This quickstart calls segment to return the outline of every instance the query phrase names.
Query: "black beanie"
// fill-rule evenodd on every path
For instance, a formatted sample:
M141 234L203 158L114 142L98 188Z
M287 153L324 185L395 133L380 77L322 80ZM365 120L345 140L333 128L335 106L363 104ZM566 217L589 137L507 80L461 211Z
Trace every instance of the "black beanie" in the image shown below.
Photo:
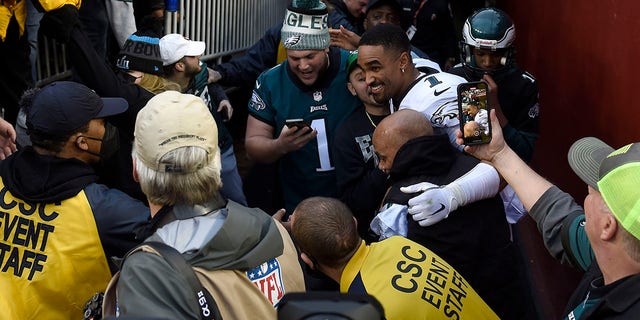
M115 66L125 70L134 70L157 75L161 75L163 71L159 43L159 38L148 33L135 32L127 39L120 52Z

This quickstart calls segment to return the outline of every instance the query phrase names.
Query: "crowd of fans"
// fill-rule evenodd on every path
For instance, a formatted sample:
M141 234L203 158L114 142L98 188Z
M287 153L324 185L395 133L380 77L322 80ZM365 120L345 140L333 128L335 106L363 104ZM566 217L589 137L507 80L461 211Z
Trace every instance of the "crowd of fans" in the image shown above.
M640 146L633 143L617 150L592 137L577 140L569 152L570 167L589 187L583 207L528 167L538 135L538 88L535 78L515 63L515 24L503 10L479 6L456 31L450 1L342 0L292 0L281 22L269 29L244 55L214 66L200 60L207 44L163 31L164 1L33 1L40 22L27 25L27 0L4 1L0 7L11 14L0 17L1 105L5 113L0 122L0 282L4 290L0 302L0 319L56 318L71 319L110 316L141 319L275 319L288 293L328 291L350 295L367 294L378 300L381 319L534 319L536 314L513 225L526 213L534 220L552 257L586 272L562 316L568 319L628 319L640 309L634 283L640 282L640 196L635 187L640 166ZM41 34L66 44L73 72L72 79L34 88L28 37L39 27ZM245 156L257 163L274 165L282 208L273 213L250 207L236 159ZM472 102L461 112L458 84L484 80L491 112L481 113ZM460 123L462 117L472 118L493 136L488 144L464 146ZM235 109L247 110L246 135L234 137L227 127ZM253 90L247 105L232 105L224 89L235 86ZM243 139L246 156L233 148ZM324 312L349 312L328 307Z

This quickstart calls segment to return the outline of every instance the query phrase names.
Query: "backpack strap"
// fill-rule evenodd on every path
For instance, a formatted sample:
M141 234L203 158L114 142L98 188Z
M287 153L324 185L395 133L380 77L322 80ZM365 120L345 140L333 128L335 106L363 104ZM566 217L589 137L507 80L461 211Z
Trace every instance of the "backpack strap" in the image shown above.
M190 264L188 264L181 254L174 248L164 243L160 242L151 241L143 243L149 246L158 252L160 256L164 257L174 270L185 277L191 288L195 297L199 304L200 310L200 318L204 320L209 320L213 319L220 320L222 319L217 305L214 299L206 289L202 286Z
M116 318L117 299L116 296L116 287L120 274L119 270L111 279L106 289L103 297L102 306L102 320L110 317Z
M221 320L222 318L218 307L215 300L207 290L202 285L198 279L192 267L176 249L164 243L155 241L149 241L137 246L128 252L122 261L137 251L145 251L154 253L164 258L177 273L183 275L189 284L199 306L200 319L207 320ZM116 302L115 288L119 277L119 271L111 280L105 292L103 303L103 316L115 316Z

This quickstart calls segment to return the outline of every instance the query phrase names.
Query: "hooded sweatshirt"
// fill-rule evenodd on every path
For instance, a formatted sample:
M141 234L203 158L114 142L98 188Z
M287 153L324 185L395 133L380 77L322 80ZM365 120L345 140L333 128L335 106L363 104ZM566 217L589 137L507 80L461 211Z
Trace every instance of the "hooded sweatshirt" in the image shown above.
M329 27L336 29L340 29L340 25L341 26L361 36L364 32L363 22L364 18L357 18L350 13L346 5L343 0L329 0L329 2L333 8L329 10Z
M0 319L60 318L82 318L84 305L95 293L103 290L111 277L112 269L108 257L124 254L138 243L135 237L134 228L146 220L149 215L147 207L119 191L95 183L97 177L89 165L77 159L66 159L39 154L30 146L19 151L0 163L0 267L0 285L6 295L14 298L0 302Z
M173 207L163 207L154 217L147 231L153 233L146 241L161 241L177 249L198 272L201 283L214 298L223 318L229 319L276 318L275 307L286 292L304 291L304 281L293 243L283 227L260 209L245 207L231 201L226 204L219 196L206 204L195 206L180 205ZM161 256L138 250L124 261L116 289L120 315L130 317L162 317L174 319L194 319L199 317L199 306L186 279L176 275L174 270Z

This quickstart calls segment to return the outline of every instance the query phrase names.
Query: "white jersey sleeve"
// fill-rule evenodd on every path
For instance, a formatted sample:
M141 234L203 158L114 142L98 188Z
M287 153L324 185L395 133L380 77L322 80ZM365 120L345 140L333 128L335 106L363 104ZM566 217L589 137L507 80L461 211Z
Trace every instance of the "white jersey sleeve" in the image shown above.
M431 123L434 128L443 128L448 129L453 128L453 130L446 130L455 142L455 130L459 125L458 113L457 90L458 84L467 82L464 78L443 72L428 75L421 73L417 80L409 90L399 105L399 109L412 109L424 114Z
M474 118L474 119L478 124L480 128L485 134L489 134L489 120L488 113L486 109L479 109L477 113Z
M434 127L449 127L458 125L457 94L457 85L466 82L464 78L451 74L442 72L429 75L421 74L400 103L399 109L409 108L423 113L430 121Z

